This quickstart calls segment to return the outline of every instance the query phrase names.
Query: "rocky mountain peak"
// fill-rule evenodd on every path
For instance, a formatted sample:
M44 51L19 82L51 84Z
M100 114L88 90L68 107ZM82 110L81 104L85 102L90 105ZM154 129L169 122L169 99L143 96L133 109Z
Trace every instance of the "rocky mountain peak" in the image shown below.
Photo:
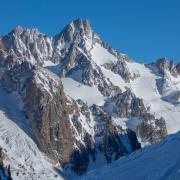
M159 73L164 75L168 73L166 72L170 72L172 76L177 77L178 75L178 64L176 65L173 61L168 59L165 57L166 58L161 58L156 61L156 65L159 71Z
M38 29L28 29L18 26L8 34L4 36L3 36L0 42L1 45L6 52L9 53L12 51L23 61L24 60L29 61L34 64L42 65L44 62L45 61L49 60L52 55L52 51L53 51L51 39L42 33L39 32Z
M56 49L62 49L67 48L72 45L74 45L80 47L84 49L85 47L86 41L90 41L90 45L92 42L92 34L93 34L91 29L90 24L88 20L82 20L80 18L70 22L62 31L62 32L54 36L54 45Z
M92 33L92 32L89 20L83 20L80 18L79 18L75 20L70 22L65 28L64 31L65 31L73 33L74 36L81 35L83 37L85 36L90 37Z
M32 36L36 35L37 36L44 36L43 32L42 34L37 28L28 29L30 28L25 28L21 26L18 26L16 27L11 31L8 33L8 36L14 36L14 37L18 36L16 37L23 36L21 37L31 35Z
M164 71L166 69L171 69L173 64L173 62L169 60L165 57L166 58L159 58L156 63L158 68L159 68L160 71Z

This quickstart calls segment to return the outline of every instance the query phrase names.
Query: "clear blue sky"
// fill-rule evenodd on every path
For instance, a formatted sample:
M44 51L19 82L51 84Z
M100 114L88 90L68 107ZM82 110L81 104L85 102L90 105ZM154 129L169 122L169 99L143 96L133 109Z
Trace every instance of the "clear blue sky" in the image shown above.
M180 60L180 0L0 0L0 34L3 35L7 33L18 25L29 28L36 27L42 32L49 35L57 34L68 22L79 17L86 18L90 20L92 28L101 36L102 40L109 43L113 47L123 53L126 53L131 58L138 61L145 62L152 61L159 57L167 57L176 61Z

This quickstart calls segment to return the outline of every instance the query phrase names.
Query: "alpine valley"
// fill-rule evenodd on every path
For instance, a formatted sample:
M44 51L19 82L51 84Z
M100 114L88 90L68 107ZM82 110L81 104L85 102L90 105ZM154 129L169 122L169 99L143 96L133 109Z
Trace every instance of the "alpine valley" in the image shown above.
M53 180L64 179L138 179L176 179L180 178L180 158L178 154L180 147L180 136L178 132L180 128L180 63L175 63L165 58L161 58L150 64L141 64L132 60L126 55L115 50L101 40L97 33L93 31L88 20L77 19L71 22L59 33L53 37L49 37L35 29L28 29L17 27L5 36L0 36L0 163L0 179L26 180L31 179ZM174 156L174 160L170 157Z

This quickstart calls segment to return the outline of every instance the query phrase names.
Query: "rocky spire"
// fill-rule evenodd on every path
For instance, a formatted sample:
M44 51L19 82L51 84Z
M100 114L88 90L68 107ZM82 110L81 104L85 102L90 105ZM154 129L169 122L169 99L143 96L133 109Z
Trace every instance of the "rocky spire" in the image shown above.
M84 21L80 18L79 18L75 20L70 22L62 31L61 33L60 33L55 36L54 37L55 44L58 45L59 43L63 44L65 42L74 42L78 44L80 43L82 39L92 39L92 30L90 25L89 20L84 20Z

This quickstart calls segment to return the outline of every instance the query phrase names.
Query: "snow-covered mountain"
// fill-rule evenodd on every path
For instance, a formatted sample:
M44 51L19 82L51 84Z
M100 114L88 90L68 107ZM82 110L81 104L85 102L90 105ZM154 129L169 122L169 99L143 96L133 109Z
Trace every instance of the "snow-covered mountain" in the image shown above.
M18 27L5 36L0 37L0 97L1 138L0 145L7 157L7 162L11 164L14 178L40 178L55 179L62 178L61 173L65 171L66 177L71 177L72 173L81 174L96 167L99 168L104 165L131 153L139 148L158 142L164 137L169 134L177 132L180 128L180 122L179 118L180 112L180 63L176 64L164 58L149 64L141 64L129 59L127 55L118 52L102 41L98 35L92 30L88 20L77 19L71 22L58 34L53 37L49 37L41 33L36 29L27 29Z

